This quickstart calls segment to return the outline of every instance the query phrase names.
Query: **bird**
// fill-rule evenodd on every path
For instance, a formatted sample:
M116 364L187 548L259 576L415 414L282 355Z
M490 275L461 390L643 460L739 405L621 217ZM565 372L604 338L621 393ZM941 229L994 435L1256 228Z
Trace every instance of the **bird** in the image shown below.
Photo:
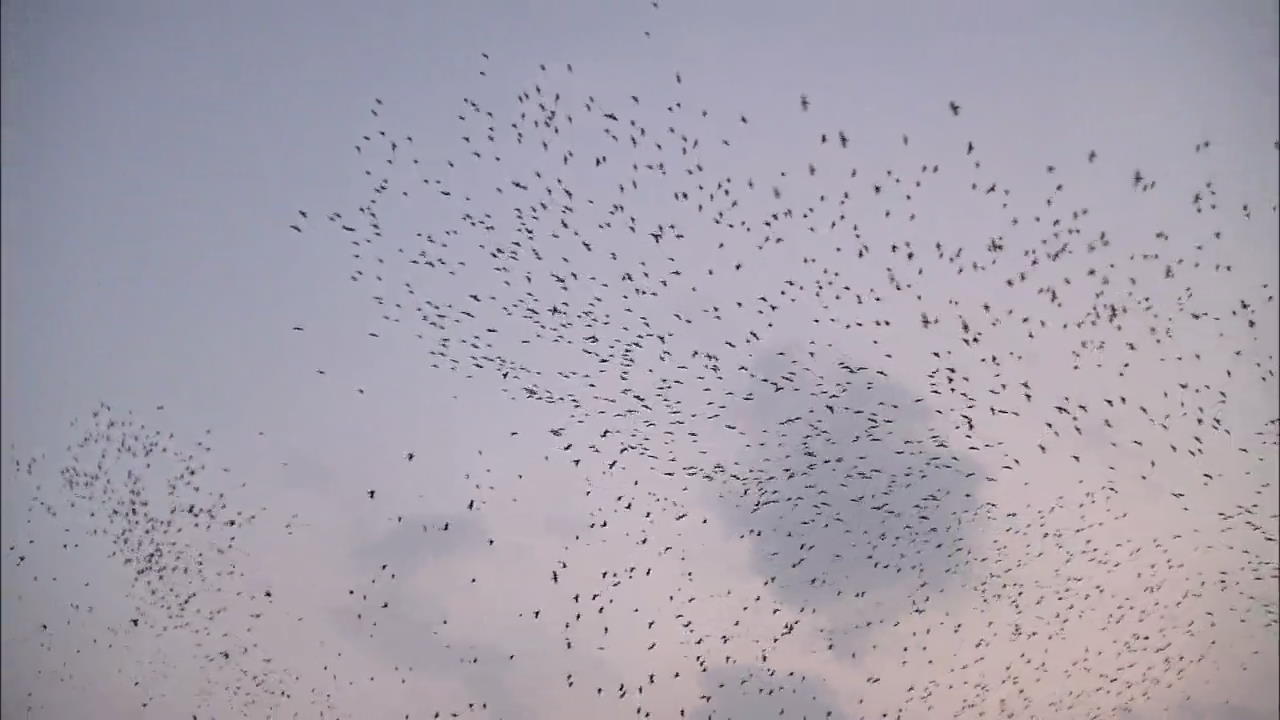
M784 112L766 136L729 97L700 96L670 67L641 84L612 68L605 83L565 65L536 63L486 75L486 90L466 93L429 144L375 100L358 139L353 193L306 231L342 242L306 244L307 272L346 263L331 300L366 322L354 374L400 371L396 353L413 348L438 402L412 411L456 417L460 432L429 448L433 490L368 507L344 520L341 585L316 582L296 604L283 578L242 560L246 546L263 553L326 526L326 482L307 489L308 502L254 510L231 464L214 463L205 436L188 450L101 406L77 427L66 465L30 471L28 518L49 518L43 530L17 533L5 560L21 573L76 572L60 542L97 538L133 592L99 639L192 632L190 668L247 716L294 701L337 716L336 703L376 694L389 708L452 717L519 716L579 704L591 716L836 716L925 717L996 709L1008 717L1102 717L1162 707L1237 669L1274 629L1274 508L1267 504L1278 429L1266 409L1275 369L1264 330L1275 324L1274 272L1244 255L1264 239L1255 184L1210 183L1190 139L1171 136L1172 191L1134 172L1135 195L1110 180L1120 170L1075 139L1018 148L1042 173L1008 173L988 161L1011 147L994 126L981 151L953 125L895 116L918 140L859 127L857 165L846 133ZM47 604L22 627L47 649L73 637L63 605ZM371 647L398 648L376 672L350 655L350 643L319 642L334 627ZM547 693L512 700L485 679L520 675ZM267 644L286 621L306 657L268 657ZM414 693L426 676L462 687L465 693ZM852 666L867 668L851 701L831 688L847 686ZM57 670L73 653L48 650L41 669ZM307 602L324 604L331 616L302 619ZM498 69L484 52L458 67ZM122 651L113 656L133 671L146 661ZM771 141L786 153L738 152ZM175 473L144 465L176 457Z

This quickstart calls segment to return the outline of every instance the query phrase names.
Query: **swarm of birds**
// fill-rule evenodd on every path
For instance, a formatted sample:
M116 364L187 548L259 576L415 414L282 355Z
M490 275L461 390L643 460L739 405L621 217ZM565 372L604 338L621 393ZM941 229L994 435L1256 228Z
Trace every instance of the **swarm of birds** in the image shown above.
M1277 627L1275 462L1279 421L1239 401L1275 394L1275 283L1237 280L1254 243L1268 240L1255 210L1265 205L1220 178L1160 177L1113 165L1087 146L1046 157L1034 182L1006 185L966 133L969 104L941 97L932 137L862 137L823 114L821 97L799 94L799 112L828 123L793 164L740 171L753 129L745 112L695 106L688 75L676 72L663 98L584 88L569 66L547 67L505 102L462 99L456 142L415 143L381 98L370 105L371 128L355 146L370 194L351 209L299 213L283 226L291 236L340 241L352 255L349 276L373 301L368 353L392 336L415 340L430 367L456 378L458 393L491 388L556 420L533 442L544 450L520 463L552 465L582 489L580 524L568 543L539 558L537 586L520 590L520 610L477 611L473 626L438 617L412 642L447 649L448 662L503 688L513 675L561 669L556 697L593 717L1107 717L1136 708L1165 707L1190 695L1184 681L1199 665L1216 663L1226 624L1273 637ZM167 439L101 407L61 476L69 507L56 510L41 485L35 503L52 516L86 508L134 580L137 619L113 632L191 633L212 666L236 669L228 691L260 706L284 696L342 714L321 684L272 666L246 626L234 641L216 598L241 526L252 521L199 479L206 449L176 455ZM418 519L371 480L343 500L385 507L386 532L440 552L508 553L499 522L482 522L514 489L469 478L467 503L443 510L424 497ZM370 557L369 576L334 600L368 638L404 636L402 605L422 602L395 565ZM415 679L438 670L398 666L394 677L339 676L337 655L325 668L337 685L408 689L404 717L529 717L548 708L412 695ZM750 586L702 576L729 543L760 579ZM535 646L510 649L482 631L497 625L534 628ZM467 566L452 581L481 601L488 577ZM144 462L154 454L178 461L179 475L115 464ZM1178 214L1148 212L1160 192L1191 199ZM857 147L893 147L891 167L867 166ZM622 658L633 673L605 678L599 657ZM406 448L402 460L419 469L430 457ZM516 431L486 439L500 450ZM1211 153L1207 140L1185 152Z
M106 660L136 678L133 685L152 689L167 675L172 659L151 656L150 648L177 645L198 662L205 685L196 692L206 699L192 703L198 712L211 698L219 698L219 706L249 713L260 711L264 697L289 695L290 682L255 637L272 618L270 588L245 591L240 537L253 526L263 508L251 511L235 502L235 489L228 488L229 468L212 468L211 431L188 448L172 434L148 426L130 411L122 413L103 403L69 425L79 436L66 449L66 461L53 473L45 472L46 456L14 461L14 472L34 481L24 524L50 523L59 528L60 548L41 558L48 567L33 566L27 555L36 556L35 538L5 548L16 565L31 573L30 584L56 583L70 556L92 549L106 550L97 580L109 587L120 584L122 572L130 591L121 605L96 606L100 593L92 579L60 584L73 597L64 601L71 612L59 624L51 618L22 641L53 652L75 642L74 655L106 653ZM139 706L148 709L157 698L153 689L145 691ZM238 599L247 599L255 609L241 616ZM124 653L139 658L136 668L120 662ZM75 680L64 670L57 679L64 683Z

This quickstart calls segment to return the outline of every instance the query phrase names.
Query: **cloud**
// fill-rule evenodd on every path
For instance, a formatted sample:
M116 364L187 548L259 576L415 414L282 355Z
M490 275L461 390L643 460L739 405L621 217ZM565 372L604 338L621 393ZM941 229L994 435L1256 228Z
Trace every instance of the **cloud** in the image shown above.
M748 541L756 573L770 580L770 591L792 605L819 609L831 623L846 624L868 619L852 599L860 594L893 602L904 613L925 607L929 599L966 578L967 544L977 525L967 522L983 509L979 494L986 471L975 458L950 446L944 434L929 426L930 408L893 379L864 369L848 358L838 358L811 372L794 372L790 359L799 353L761 352L752 369L754 377L786 388L774 393L755 379L752 384L759 398L750 405L749 436L773 438L763 447L746 448L738 461L740 494L726 494L716 510ZM793 381L780 380L793 371Z

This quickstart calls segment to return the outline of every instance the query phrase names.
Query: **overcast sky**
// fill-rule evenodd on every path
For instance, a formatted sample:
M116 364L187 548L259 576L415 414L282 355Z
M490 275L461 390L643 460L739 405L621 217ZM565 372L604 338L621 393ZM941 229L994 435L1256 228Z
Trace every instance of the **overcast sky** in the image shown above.
M1270 2L992 3L620 3L5 3L3 25L2 368L4 717L317 717L624 717L895 717L995 716L1276 717L1276 416L1277 153L1280 18ZM252 523L185 530L180 547L236 542L210 562L208 638L138 612L126 557L60 483L64 467L91 467L120 437L96 435L72 458L100 402L204 464L201 487ZM573 189L573 215L549 212L519 236L513 182ZM1109 278L1132 317L1097 350L1086 319L1095 308L1093 268ZM518 308L527 289L540 312L559 301L609 321L536 334ZM625 138L640 125L668 151L700 143L657 175ZM588 450L605 429L647 444L622 458ZM719 222L672 193L708 194L730 179ZM202 660L227 632L253 650L237 660ZM559 107L554 138L529 126L539 101ZM451 318L439 333L408 308L427 300ZM635 301L618 275L629 270L662 292ZM1013 290L1006 284L1038 249L1042 274ZM164 462L129 466L163 493ZM958 317L983 329L981 350L961 343ZM929 274L919 274L888 246L909 242ZM1051 216L1080 231L1043 244ZM583 355L583 337L595 332L608 362ZM266 667L282 697L243 678ZM1014 314L989 326L984 301ZM954 267L991 261L995 269L956 275ZM984 250L993 237L1010 247L998 261ZM760 223L789 208L795 215L771 230ZM1064 260L1044 258L1066 239L1074 246ZM424 249L440 268L406 264ZM549 273L578 274L564 292ZM561 401L524 398L533 385ZM879 254L854 263L861 242Z

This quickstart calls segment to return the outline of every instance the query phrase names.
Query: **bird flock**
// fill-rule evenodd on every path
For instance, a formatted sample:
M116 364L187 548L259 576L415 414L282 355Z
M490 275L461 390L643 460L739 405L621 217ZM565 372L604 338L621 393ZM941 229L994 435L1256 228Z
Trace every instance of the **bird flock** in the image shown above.
M511 416L494 419L456 506L425 490L409 506L391 483L353 477L339 502L374 510L378 533L432 554L480 558L433 567L429 583L371 551L358 578L327 599L362 642L408 646L393 673L360 673L333 646L311 650L320 670L289 666L256 636L266 624L312 627L240 570L244 532L277 533L212 468L203 438L191 451L127 413L96 408L53 483L37 458L12 464L34 483L29 521L70 523L109 543L110 557L132 580L131 604L107 619L83 606L31 633L41 647L67 643L72 629L122 653L145 636L179 636L208 683L192 717L223 701L248 718L292 706L297 717L969 718L1102 717L1172 706L1201 692L1191 679L1223 663L1234 633L1275 644L1277 621L1275 271L1248 267L1260 244L1274 243L1276 199L1206 169L1199 177L1119 166L1093 147L1055 148L1018 174L973 139L969 101L944 97L915 133L867 137L826 112L818 92L787 97L787 152L775 163L746 111L701 105L688 74L673 70L662 89L591 88L569 65L531 67L532 81L511 91L490 78L490 55L477 53L478 91L456 105L454 137L422 137L397 121L396 102L375 98L354 149L367 195L342 208L297 211L271 241L350 260L345 279L368 304L368 329L350 341L369 356L410 348L459 395L500 392ZM557 547L524 548L505 532L532 477L554 476L572 529ZM346 388L321 358L302 357L318 385L379 402L358 378ZM1195 138L1168 151L1192 169L1228 143ZM433 447L427 440L395 458L409 473L431 478ZM493 571L510 552L529 575L514 589ZM378 714L342 700L356 691L387 698ZM436 611L446 587L473 610ZM281 333L306 335L327 318L310 316ZM9 545L7 562L21 565L31 551ZM445 674L464 679L446 692L431 683ZM505 478L494 457L524 470ZM537 430L516 418L550 418Z
M91 548L106 550L94 569L83 569L70 584L64 574L57 596L68 611L59 624L51 620L20 640L46 650L94 658L115 668L144 693L139 704L144 711L156 700L157 679L166 677L169 660L150 651L152 643L174 643L200 664L204 685L190 692L227 699L221 705L251 712L259 695L288 694L287 682L271 664L270 652L253 639L264 616L261 606L243 615L233 611L237 598L247 597L237 581L245 577L238 564L246 552L239 546L242 533L254 524L259 510L238 506L225 489L230 467L210 468L212 449L207 436L187 448L172 434L147 426L130 412L120 413L102 402L85 417L69 424L78 437L66 449L66 462L53 473L45 472L46 455L15 462L14 472L35 479L24 525L54 523L60 542L54 557L42 556L44 568L31 566L35 539L6 547L14 565L29 573L29 583L59 584L57 573L78 567L70 558ZM116 587L127 578L128 594L123 603L98 605L103 596L93 583ZM50 672L60 684L77 683L65 660ZM249 602L269 606L273 593L267 588L248 594ZM124 653L141 658L134 668L120 662ZM191 703L198 712L207 702L199 699Z

